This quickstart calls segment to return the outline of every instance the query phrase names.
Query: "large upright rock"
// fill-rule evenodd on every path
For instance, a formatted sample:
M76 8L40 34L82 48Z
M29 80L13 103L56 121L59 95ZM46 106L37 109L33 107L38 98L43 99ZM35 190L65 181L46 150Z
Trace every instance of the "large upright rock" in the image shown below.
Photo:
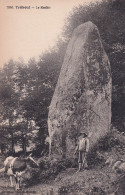
M55 155L60 158L64 156L68 158L73 155L76 142L78 136L81 131L87 132L90 136L90 149L97 143L99 139L103 137L108 133L110 129L111 115L111 77L110 66L108 58L106 54L102 45L99 33L97 28L92 22L87 22L77 27L74 31L68 45L60 74L58 81L52 100L49 111L48 125L52 155Z

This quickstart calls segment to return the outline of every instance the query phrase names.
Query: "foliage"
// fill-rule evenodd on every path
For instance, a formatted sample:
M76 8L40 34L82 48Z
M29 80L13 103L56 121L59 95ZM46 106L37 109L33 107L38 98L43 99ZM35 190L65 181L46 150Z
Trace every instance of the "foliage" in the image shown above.
M11 146L11 150L14 154L14 145L20 145L22 148L26 156L26 149L30 142L34 143L38 154L41 154L42 150L46 148L44 143L47 135L48 134L47 129L47 120L49 107L55 87L58 77L60 69L61 61L61 50L59 56L56 48L51 50L44 53L40 58L37 63L34 58L29 60L28 64L25 64L23 60L21 59L17 62L10 60L3 68L0 73L1 79L0 92L1 111L0 115L1 123L1 132L0 132L2 136L8 132L8 135L6 138L8 143L8 137L9 135L10 139L9 142ZM33 135L33 133L35 130L37 134ZM1 143L1 149L2 147L2 141Z
M48 179L50 180L55 178L59 173L67 168L73 167L72 166L72 161L67 159L60 160L56 159L51 159L45 156L43 157L41 157L38 161L39 165L39 169L32 169L30 170L31 174L31 178L27 180L27 184L30 185L31 183L34 184L42 181L43 183L47 181Z

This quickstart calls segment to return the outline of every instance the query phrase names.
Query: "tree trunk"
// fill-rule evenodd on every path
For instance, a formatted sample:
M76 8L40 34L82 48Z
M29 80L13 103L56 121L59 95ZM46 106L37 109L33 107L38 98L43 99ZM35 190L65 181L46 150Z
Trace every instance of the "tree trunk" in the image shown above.
M24 156L26 157L26 137L27 136L23 135L22 140L22 147Z
M15 153L14 144L14 140L13 133L11 133L11 139L12 137L11 146L12 155L16 154Z
M44 130L45 129L41 128L39 130L39 142L40 148L39 146L40 154L44 148Z
M1 144L0 149L1 147L1 154L4 154L5 147L4 144Z
M12 125L10 119L9 120L9 128L11 136L11 152L13 156L15 154L14 143L14 139L13 134Z

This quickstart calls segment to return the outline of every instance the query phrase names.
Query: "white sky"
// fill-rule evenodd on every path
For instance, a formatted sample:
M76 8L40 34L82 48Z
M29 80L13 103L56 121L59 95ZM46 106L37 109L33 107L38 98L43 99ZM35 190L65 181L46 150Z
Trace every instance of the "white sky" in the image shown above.
M27 62L29 58L34 57L37 59L40 54L45 50L54 45L54 44L61 32L62 28L64 24L64 20L74 6L81 4L89 3L96 0L0 0L0 43L1 49L0 62L0 66L7 62L12 57L15 61L19 57L23 57L26 62ZM15 9L15 6L50 6L52 9L31 9L29 10ZM14 9L7 9L6 6L14 6Z

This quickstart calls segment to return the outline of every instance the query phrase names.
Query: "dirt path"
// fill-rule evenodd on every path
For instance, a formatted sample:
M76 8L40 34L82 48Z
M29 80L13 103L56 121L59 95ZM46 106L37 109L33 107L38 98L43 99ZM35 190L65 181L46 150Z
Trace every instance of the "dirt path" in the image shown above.
M29 187L24 187L24 184L21 189L17 191L12 187L10 187L9 179L5 178L0 178L0 195L58 195L58 187L48 184L40 184Z

